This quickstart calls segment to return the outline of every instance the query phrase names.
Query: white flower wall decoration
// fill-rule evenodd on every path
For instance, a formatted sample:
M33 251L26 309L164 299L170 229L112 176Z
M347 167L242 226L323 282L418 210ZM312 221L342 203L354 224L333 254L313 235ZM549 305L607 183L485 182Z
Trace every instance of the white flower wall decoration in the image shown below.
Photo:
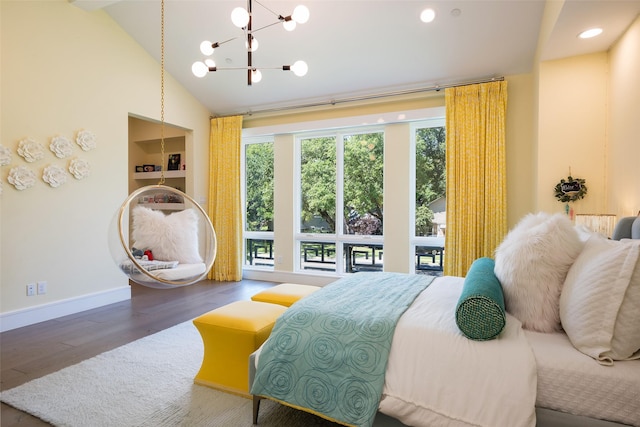
M69 167L69 171L76 179L80 180L86 178L90 173L90 165L86 160L82 159L73 159L70 163Z
M30 138L27 138L20 141L17 150L18 154L24 158L24 160L31 163L41 159L44 157L44 147L38 142Z
M67 182L68 176L67 172L62 168L58 166L54 165L50 165L44 169L42 178L44 182L48 183L51 187L56 188L63 184Z
M36 177L35 173L31 170L24 166L20 166L10 169L9 175L7 179L9 183L13 185L18 190L22 190L27 189L33 186L36 181Z
M78 132L76 139L76 143L85 151L89 151L96 148L96 139L95 135L91 132L86 130L83 130Z
M7 148L1 145L0 146L0 166L4 166L10 164L12 160L12 155L11 151Z
M49 147L52 152L59 158L65 158L69 157L72 153L72 146L71 142L67 137L61 136L56 136L51 139L51 142Z

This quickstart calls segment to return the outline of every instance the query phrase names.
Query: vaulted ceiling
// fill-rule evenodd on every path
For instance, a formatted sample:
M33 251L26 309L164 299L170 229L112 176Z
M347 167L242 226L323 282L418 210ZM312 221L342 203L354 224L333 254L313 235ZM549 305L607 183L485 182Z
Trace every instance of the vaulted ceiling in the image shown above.
M165 0L165 69L215 115L226 115L390 93L531 72L537 59L548 60L607 50L629 26L640 12L640 0L555 0L546 5L545 0L339 0L253 0L253 29L277 22L277 15L289 16L297 4L307 5L311 18L291 32L286 31L278 24L255 32L260 47L253 55L253 65L262 70L263 80L248 87L246 70L220 70L199 78L192 75L191 64L204 58L198 47L203 40L222 41L237 37L216 49L213 56L218 67L247 67L247 55L243 31L231 24L230 15L235 7L248 5L245 0ZM160 1L142 0L103 1L99 0L71 0L76 5L88 10L102 8L135 40L156 59L160 59ZM291 72L266 68L292 64L299 59L304 60L310 69L305 77L297 77ZM595 25L605 29L601 36L584 41L576 36L580 32ZM420 21L420 12L430 7L437 13L434 21L427 23ZM540 30L549 24L547 16L552 16L549 30Z

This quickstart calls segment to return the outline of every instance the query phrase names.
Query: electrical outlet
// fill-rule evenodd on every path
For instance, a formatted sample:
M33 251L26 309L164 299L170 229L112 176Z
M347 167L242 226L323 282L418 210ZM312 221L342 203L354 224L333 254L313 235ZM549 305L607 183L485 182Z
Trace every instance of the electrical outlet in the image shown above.
M47 282L45 281L38 281L37 284L37 294L39 295L46 294L47 290Z
M26 286L26 290L27 296L35 296L36 294L36 285L32 283Z

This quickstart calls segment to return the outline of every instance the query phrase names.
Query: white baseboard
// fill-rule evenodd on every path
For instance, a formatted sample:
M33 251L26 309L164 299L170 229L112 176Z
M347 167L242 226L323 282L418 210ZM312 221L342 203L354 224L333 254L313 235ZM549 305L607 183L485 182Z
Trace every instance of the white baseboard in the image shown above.
M3 332L41 322L80 312L131 299L131 288L129 285L105 291L36 306L5 313L0 313L0 332Z
M268 281L280 283L295 283L308 285L321 286L331 283L340 278L338 275L326 275L300 274L291 272L277 271L256 270L244 269L243 272L243 279Z

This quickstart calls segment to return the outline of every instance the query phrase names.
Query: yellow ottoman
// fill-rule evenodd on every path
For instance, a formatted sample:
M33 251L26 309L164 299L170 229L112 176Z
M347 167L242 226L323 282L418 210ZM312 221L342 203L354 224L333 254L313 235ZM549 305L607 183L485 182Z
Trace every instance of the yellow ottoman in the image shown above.
M285 311L286 307L279 305L253 301L237 301L209 312L193 320L202 337L204 345L204 353L202 365L194 381L199 384L248 397L249 395L248 371L249 355L259 348L268 337L277 318Z
M320 289L320 287L316 286L298 284L288 283L283 283L267 289L258 293L251 297L252 301L257 301L282 305L288 307L302 298Z

